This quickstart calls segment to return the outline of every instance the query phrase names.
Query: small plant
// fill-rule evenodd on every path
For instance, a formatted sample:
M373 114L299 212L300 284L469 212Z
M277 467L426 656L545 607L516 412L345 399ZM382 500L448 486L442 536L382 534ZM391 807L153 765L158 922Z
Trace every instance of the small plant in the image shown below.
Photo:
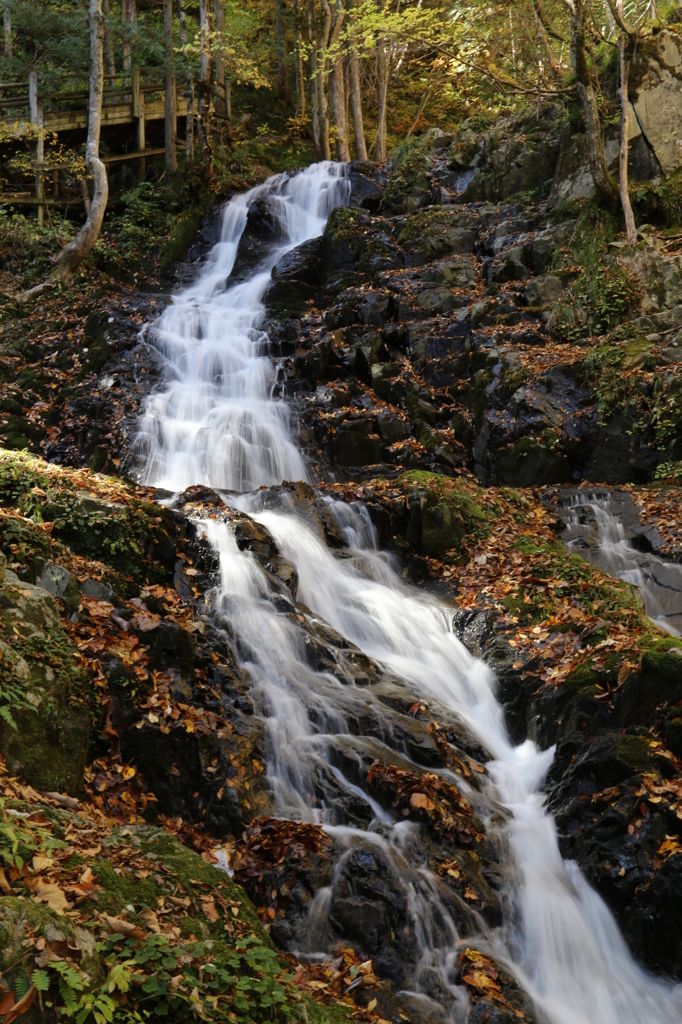
M53 959L32 974L31 981L39 993L52 997L44 1003L49 1007L57 1005L62 1014L84 1024L91 1014L97 1024L110 1024L114 1021L141 1022L152 1016L183 1020L200 1019L219 1022L286 1021L291 1012L286 985L291 979L284 974L276 952L252 935L237 941L235 949L222 956L215 956L213 940L174 943L164 934L150 934L141 939L114 934L96 945L108 972L102 984L93 984L89 976L76 964L60 959Z

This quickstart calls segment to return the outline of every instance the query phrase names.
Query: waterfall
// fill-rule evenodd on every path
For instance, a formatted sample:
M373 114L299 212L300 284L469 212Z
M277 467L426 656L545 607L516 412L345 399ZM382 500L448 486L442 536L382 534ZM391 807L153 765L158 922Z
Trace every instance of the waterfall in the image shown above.
M612 575L638 588L647 614L656 625L675 636L682 635L682 566L662 559L651 552L639 550L634 546L621 520L614 496L607 491L602 493L587 492L571 495L560 513L567 525L563 538L568 547L577 551Z
M452 712L491 754L484 794L466 793L470 800L502 812L501 845L509 847L507 924L483 935L488 949L512 971L550 1024L678 1024L682 1018L682 990L651 978L633 961L608 908L572 863L561 860L553 818L546 812L542 786L554 752L538 750L531 740L514 747L507 734L491 671L467 651L452 632L452 609L407 586L377 546L373 529L361 511L341 504L333 509L351 548L337 559L301 516L265 507L256 487L305 477L305 466L294 444L286 404L270 399L275 367L264 353L263 301L273 264L290 248L321 233L330 208L348 201L349 188L344 167L324 162L293 176L278 176L226 205L221 239L196 284L174 300L150 333L166 364L166 385L148 399L139 430L147 481L176 491L198 482L233 494L224 497L263 524L298 571L301 614L290 603L274 602L265 574L251 552L239 550L228 524L206 519L202 529L220 558L221 581L214 597L216 619L233 639L265 723L268 746L268 774L278 815L322 823L348 852L359 842L375 846L403 877L420 957L408 993L427 1007L440 1004L448 1020L461 1024L468 1019L468 997L453 981L459 934L440 898L436 880L410 850L415 825L395 819L349 778L343 768L361 748L379 757L382 749L409 763L411 756L384 721L387 709L370 689L310 663L301 620L334 631L407 686L407 692ZM251 202L266 196L278 212L282 240L245 282L230 285L229 279ZM308 952L323 933L330 893L324 890L314 902ZM340 794L354 801L365 827L338 824L334 806ZM349 724L364 717L373 724L362 736Z

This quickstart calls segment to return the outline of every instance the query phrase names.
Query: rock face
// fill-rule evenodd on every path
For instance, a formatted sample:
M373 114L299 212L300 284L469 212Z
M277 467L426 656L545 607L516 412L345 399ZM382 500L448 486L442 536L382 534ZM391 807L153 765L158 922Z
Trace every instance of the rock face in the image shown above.
M62 629L57 602L48 590L20 580L15 573L5 568L6 561L3 555L0 573L0 636L2 691L2 716L0 720L0 746L10 772L19 775L36 788L73 793L80 789L87 757L90 728L90 714L84 697L85 679L75 669L70 659L68 640Z
M679 126L682 113L682 40L678 34L668 31L661 31L650 38L642 49L633 68L633 76L630 82L630 96L639 125L649 145L653 150L665 175L670 175L682 166L682 141L679 134Z

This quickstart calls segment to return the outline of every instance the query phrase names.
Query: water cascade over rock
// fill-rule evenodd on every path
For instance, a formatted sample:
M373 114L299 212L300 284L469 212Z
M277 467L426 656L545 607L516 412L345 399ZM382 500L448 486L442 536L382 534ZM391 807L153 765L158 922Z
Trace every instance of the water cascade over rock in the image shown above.
M357 944L372 956L379 976L389 979L407 1016L416 1021L512 1020L510 1013L473 1017L457 960L474 936L516 980L525 1017L556 1024L675 1024L682 1019L682 991L649 976L635 964L609 910L573 863L561 860L553 818L545 810L542 786L554 754L527 740L516 747L509 739L492 672L465 649L453 632L453 609L409 587L378 547L374 529L360 508L326 501L310 487L280 488L283 481L306 480L306 466L297 449L287 404L271 397L278 373L261 323L272 269L290 250L321 235L329 211L348 202L350 186L344 166L320 163L297 175L276 177L225 206L221 239L194 285L177 297L148 335L165 360L166 384L148 399L139 430L145 482L176 492L198 483L222 492L225 503L262 527L276 553L265 562L237 538L230 516L202 519L200 525L220 564L212 610L252 682L252 697L267 738L267 773L275 815L323 825L333 844L333 864L306 907L273 925L273 938L301 955L332 954L338 938ZM428 803L427 785L447 789L455 823L435 851L419 824L418 809ZM478 881L478 897L448 887L447 872L433 870L445 850ZM431 731L417 737L408 715L412 702L425 701L445 732L449 757ZM387 794L392 771L421 777L404 812ZM332 531L340 558L325 541ZM467 772L452 770L454 753Z

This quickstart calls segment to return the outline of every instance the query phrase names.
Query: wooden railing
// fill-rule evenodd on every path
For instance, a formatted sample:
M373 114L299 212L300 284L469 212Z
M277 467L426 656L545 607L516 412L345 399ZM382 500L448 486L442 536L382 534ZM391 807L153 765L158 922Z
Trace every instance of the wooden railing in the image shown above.
M4 187L0 193L0 203L37 205L39 221L43 223L43 206L86 201L84 198L59 199L59 167L48 167L44 159L44 134L88 128L88 88L80 76L60 76L58 87L40 86L36 73L31 73L28 82L0 83L0 125L30 125L37 129L35 147L35 188L28 192L9 192ZM137 129L137 148L135 152L102 157L105 164L123 161L140 160L144 176L146 158L163 154L163 148L148 149L146 145L146 122L163 119L165 115L165 86L160 69L141 69L105 77L102 114L102 127L134 123ZM186 117L187 99L182 90L176 90L176 112L178 117Z

